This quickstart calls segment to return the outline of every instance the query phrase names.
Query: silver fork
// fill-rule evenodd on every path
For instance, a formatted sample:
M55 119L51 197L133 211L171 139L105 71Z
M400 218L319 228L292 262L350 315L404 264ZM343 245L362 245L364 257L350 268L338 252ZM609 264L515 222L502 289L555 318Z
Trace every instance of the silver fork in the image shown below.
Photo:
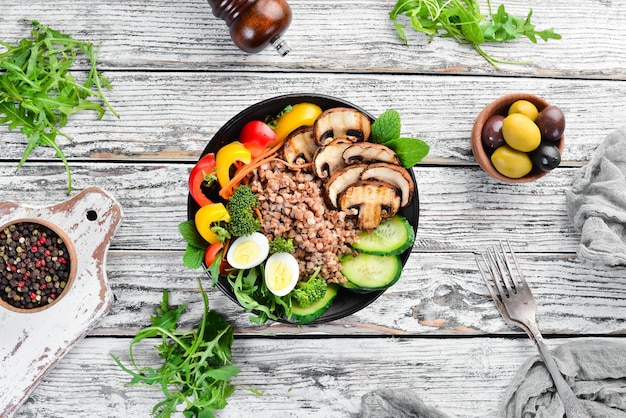
M509 257L502 242L490 249L485 253L476 256L477 265L493 299L504 319L509 323L523 329L535 344L554 382L557 391L563 403L566 415L570 418L579 418L590 417L586 410L581 406L571 388L560 372L541 335L535 317L537 305L533 295L522 273L509 241L507 240ZM512 259L516 272L515 276L508 259Z

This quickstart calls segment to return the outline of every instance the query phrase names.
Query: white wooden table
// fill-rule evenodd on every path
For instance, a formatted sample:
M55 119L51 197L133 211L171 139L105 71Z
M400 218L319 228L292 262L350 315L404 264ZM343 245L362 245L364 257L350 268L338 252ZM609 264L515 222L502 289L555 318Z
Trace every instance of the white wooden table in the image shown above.
M294 18L286 37L293 51L284 58L269 49L255 56L242 53L231 43L225 23L213 17L206 0L71 0L19 2L0 0L0 39L14 43L31 30L20 18L34 19L82 39L102 44L99 65L115 87L107 95L122 119L108 115L98 122L92 114L74 114L65 130L74 141L59 140L74 173L74 194L94 184L113 194L123 207L125 217L110 247L106 268L115 299L111 312L43 379L15 417L145 417L162 395L159 390L125 386L130 378L113 363L110 353L126 359L130 338L150 320L165 288L171 292L173 304L188 303L184 327L195 326L202 311L194 273L181 265L184 244L176 225L186 219L187 175L208 141L224 122L252 103L285 93L314 92L346 99L377 115L393 107L403 116L403 135L421 137L431 145L430 155L414 169L420 193L420 220L416 243L400 281L370 306L340 321L314 326L297 327L274 323L262 327L249 323L247 314L217 290L209 290L210 306L224 314L237 330L232 356L242 371L235 382L264 392L260 397L238 388L218 417L346 417L359 412L361 395L376 388L413 388L426 403L458 417L496 417L507 386L520 365L537 351L523 332L504 323L490 298L475 265L474 253L497 239L508 238L516 245L524 271L538 301L538 322L551 347L576 337L624 338L626 331L626 269L592 268L575 258L580 237L567 218L565 195L577 170L586 163L606 135L626 121L626 1L505 1L511 13L524 14L532 7L537 28L553 27L564 39L534 45L527 40L485 46L485 51L503 59L532 61L527 65L508 65L498 72L471 49L448 39L429 39L410 30L408 48L396 35L388 16L394 0L290 0ZM468 142L473 122L481 108L500 95L521 91L537 94L562 108L567 117L566 144L561 167L535 183L515 185L496 182L476 165ZM0 198L44 206L67 199L65 170L49 149L37 149L22 170L14 171L26 141L20 134L0 126ZM158 361L149 345L138 352L141 362Z

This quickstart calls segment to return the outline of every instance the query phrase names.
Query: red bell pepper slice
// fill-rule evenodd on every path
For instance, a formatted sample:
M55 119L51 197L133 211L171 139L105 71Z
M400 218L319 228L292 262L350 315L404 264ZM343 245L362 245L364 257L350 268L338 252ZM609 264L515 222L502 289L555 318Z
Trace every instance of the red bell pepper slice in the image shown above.
M216 166L214 153L208 153L201 158L191 170L188 180L188 187L191 195L196 202L200 207L213 203L203 192L202 186L207 180L208 176L215 173Z

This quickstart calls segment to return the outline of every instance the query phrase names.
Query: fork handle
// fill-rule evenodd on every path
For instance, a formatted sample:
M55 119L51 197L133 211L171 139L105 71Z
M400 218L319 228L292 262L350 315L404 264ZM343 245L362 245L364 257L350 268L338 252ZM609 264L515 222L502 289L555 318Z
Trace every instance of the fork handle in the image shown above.
M569 384L566 382L549 350L545 344L542 336L536 324L528 324L527 332L536 345L541 356L554 382L555 386L564 406L566 416L569 418L590 418L589 414L582 406L573 392Z

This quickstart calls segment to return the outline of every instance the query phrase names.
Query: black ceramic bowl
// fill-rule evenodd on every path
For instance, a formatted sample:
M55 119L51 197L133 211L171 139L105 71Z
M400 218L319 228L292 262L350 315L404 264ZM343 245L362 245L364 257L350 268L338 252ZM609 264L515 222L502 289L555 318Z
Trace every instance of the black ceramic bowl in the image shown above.
M364 110L346 101L332 97L323 95L305 93L279 96L259 102L245 109L224 124L209 142L202 154L215 153L224 145L237 139L242 127L251 120L265 120L266 116L275 116L287 106L303 102L308 102L318 105L324 110L336 107L347 107L356 109L365 114L373 121L374 117ZM384 290L366 293L357 293L341 288L332 305L323 316L309 324L329 322L343 318L364 308L373 302L382 294ZM401 208L399 213L407 219L416 231L418 227L419 211L419 203L417 183L413 171L409 170L412 179L415 184L415 191L413 199L406 207ZM234 302L239 304L226 277L220 276L217 282L217 287ZM193 220L199 207L189 194L188 201L188 219ZM404 266L411 252L411 248L400 255ZM286 319L280 319L281 322L292 323ZM220 201L216 196L214 201Z

